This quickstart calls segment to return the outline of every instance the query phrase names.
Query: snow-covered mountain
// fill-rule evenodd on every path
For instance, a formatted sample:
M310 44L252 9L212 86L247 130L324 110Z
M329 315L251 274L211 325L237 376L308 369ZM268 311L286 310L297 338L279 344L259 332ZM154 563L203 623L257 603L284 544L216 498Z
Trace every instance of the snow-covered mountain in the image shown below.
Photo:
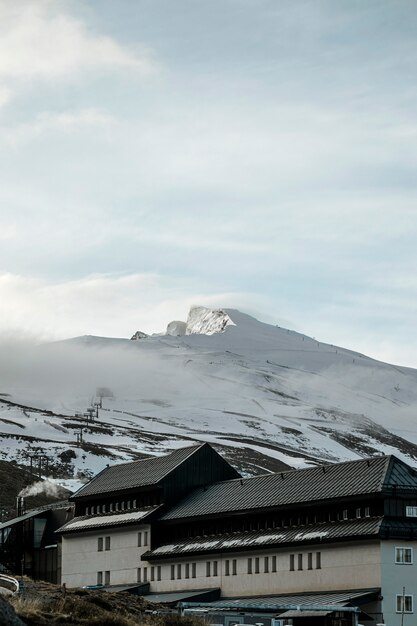
M156 454L197 441L208 441L217 445L230 460L248 473L280 469L283 463L293 466L349 459L381 453L393 453L417 466L417 371L380 362L349 350L324 343L290 330L265 324L236 310L214 310L198 307L191 310L187 321L170 323L166 334L147 336L143 333L134 336L137 340L83 337L38 347L24 354L8 375L4 374L0 408L0 455L28 464L28 454L41 453L49 456L49 465L55 472L94 473L110 462L134 458L142 454Z

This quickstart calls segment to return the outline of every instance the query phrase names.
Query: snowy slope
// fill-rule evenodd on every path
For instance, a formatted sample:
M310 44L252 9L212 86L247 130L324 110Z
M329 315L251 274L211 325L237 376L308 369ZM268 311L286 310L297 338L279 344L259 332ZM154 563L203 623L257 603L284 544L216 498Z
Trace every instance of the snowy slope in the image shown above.
M145 337L136 341L86 337L37 348L7 377L3 377L3 400L0 404L1 455L27 462L27 455L38 449L49 456L53 471L94 473L110 462L132 458L143 453L155 454L196 441L209 441L217 445L234 462L249 473L278 469L281 462L296 466L319 462L349 459L380 453L394 453L417 466L417 371L385 364L348 350L319 342L296 332L262 323L236 310L212 311L200 307L191 311L187 322L170 326L169 334ZM87 407L99 401L96 388L110 388L113 397L104 397L96 419L88 424L83 414ZM83 443L75 444L81 427L83 431Z

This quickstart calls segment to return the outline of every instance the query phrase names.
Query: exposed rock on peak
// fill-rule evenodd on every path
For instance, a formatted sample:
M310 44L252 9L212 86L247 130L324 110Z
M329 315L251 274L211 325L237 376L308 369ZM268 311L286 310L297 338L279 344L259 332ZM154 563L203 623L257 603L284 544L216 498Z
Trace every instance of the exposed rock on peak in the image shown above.
M135 333L131 338L131 340L138 340L147 338L149 335L139 330L135 332Z

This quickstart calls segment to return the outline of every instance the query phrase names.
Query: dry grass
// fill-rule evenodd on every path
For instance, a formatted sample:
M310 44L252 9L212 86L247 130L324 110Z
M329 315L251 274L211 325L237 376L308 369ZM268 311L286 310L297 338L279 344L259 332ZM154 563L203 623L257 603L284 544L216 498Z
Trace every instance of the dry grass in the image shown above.
M148 605L144 598L124 593L109 593L102 591L92 591L81 589L71 589L64 594L59 586L46 583L36 583L26 578L23 594L9 599L17 614L28 626L82 626L86 625L99 626L207 626L204 621L198 618L182 618L176 614L156 615L145 614L145 610L150 606L153 610L155 605Z

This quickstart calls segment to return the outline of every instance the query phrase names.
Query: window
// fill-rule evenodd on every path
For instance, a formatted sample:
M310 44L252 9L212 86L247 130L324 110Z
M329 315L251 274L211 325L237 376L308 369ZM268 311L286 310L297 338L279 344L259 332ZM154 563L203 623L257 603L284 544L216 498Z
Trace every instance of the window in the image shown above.
M209 561L207 562L206 563L206 577L210 577L211 575L211 562Z
M232 561L232 575L236 575L237 573L237 561L238 560L234 559Z
M133 500L133 504L132 505L135 510L137 507L137 501L135 500Z
M97 583L98 585L102 585L103 583L103 573L104 572L101 571L97 572Z
M91 509L91 515L94 515L94 506L92 506Z
M106 506L104 503L102 506L102 512L105 513L106 511Z
M406 516L409 517L417 517L417 506L406 506Z
M347 520L348 518L348 510L344 509L346 510L343 510L342 515L343 520Z
M259 574L260 572L260 564L259 566L260 561L259 557L256 557L255 560L255 574Z
M218 561L213 561L213 576L218 576Z
M277 569L277 561L276 556L272 556L271 559L272 559L271 570L274 573L276 573Z
M103 539L104 538L100 537L98 539L98 551L103 551Z
M396 599L396 613L413 613L413 595L404 595L397 594Z
M182 577L182 568L181 564L177 564L177 579L181 579Z
M189 579L190 571L190 567L189 563L186 563L185 566L185 578L188 579Z
M143 567L143 582L147 582L148 580L148 569L147 567Z
M142 533L140 532L138 532L138 547L141 547L142 545Z
M100 505L97 505L96 510L96 511L99 515L100 511Z
M308 570L312 570L313 568L313 553L308 553Z
M161 581L161 575L162 571L160 570L162 570L161 566L157 566L157 580L160 581Z
M290 554L290 571L294 571L295 569L295 556L294 554Z
M365 507L364 513L365 517L370 517L370 507Z
M175 566L173 565L171 565L171 580L174 580L175 578Z
M106 536L105 539L105 549L106 551L110 550L111 542L111 538L110 536Z
M86 507L85 510L85 514L88 515L89 515L89 507Z
M356 518L359 518L357 519L361 518L361 508L357 508L356 511Z
M248 574L252 574L252 558L248 558L247 563L247 572Z
M269 557L265 556L267 557L264 557L264 573L269 573Z
M110 585L110 571L105 571L105 575L104 584L106 585Z
M412 548L408 547L396 547L395 550L395 563L398 564L412 564L413 560L413 555Z
M155 579L155 568L153 565L150 569L151 579L151 581L154 581Z
M137 568L137 582L140 583L142 582L142 573L141 568Z
M196 562L192 563L192 578L196 578L196 563L194 563Z
M109 511L112 512L113 512L113 503L110 503L109 507Z
M303 568L303 556L302 554L298 554L298 569L300 572Z
M316 552L316 569L321 569L321 552Z
M225 560L225 575L228 576L230 575L230 562L227 558L227 560Z
M144 534L144 539L143 544L144 546L148 546L148 531L144 531L143 536Z

